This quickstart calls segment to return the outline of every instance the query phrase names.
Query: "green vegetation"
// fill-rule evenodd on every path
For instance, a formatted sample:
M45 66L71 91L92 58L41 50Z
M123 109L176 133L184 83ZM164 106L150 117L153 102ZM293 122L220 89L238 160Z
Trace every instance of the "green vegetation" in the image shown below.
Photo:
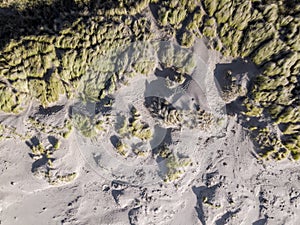
M268 128L265 128L261 129L256 129L252 131L252 136L255 143L256 144L260 147L259 151L259 155L263 158L268 159L274 159L279 160L286 157L287 155L287 151L285 150L283 145L278 137L274 131L272 131Z
M57 178L53 181L51 182L55 184L56 184L61 182L66 183L73 181L77 176L77 173L74 172L72 173L67 174L63 175L59 175L55 177Z
M54 149L57 150L60 148L61 144L61 143L58 139L53 146Z

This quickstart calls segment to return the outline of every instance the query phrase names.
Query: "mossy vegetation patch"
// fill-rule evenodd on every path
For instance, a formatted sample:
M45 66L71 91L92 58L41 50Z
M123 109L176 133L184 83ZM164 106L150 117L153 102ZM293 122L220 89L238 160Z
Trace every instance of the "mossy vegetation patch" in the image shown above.
M150 140L152 139L153 135L153 130L148 123L143 120L140 114L137 109L132 105L130 111L130 115L127 119L126 116L119 118L122 120L120 125L118 126L117 131L118 135L117 140L115 144L115 147L118 153L126 157L129 153L133 153L137 156L144 156L149 153L150 149L145 149L145 147Z
M10 90L5 84L2 90L0 109L5 112L19 112L22 108L21 106L25 99L35 98L45 107L57 101L60 95L73 96L80 80L86 75L89 68L104 53L115 46L125 45L134 40L147 40L153 35L151 21L144 16L135 20L123 10L122 4L116 4L114 9L109 16L106 10L100 10L105 5L96 5L99 9L96 16L95 9L90 8L94 3L91 1L77 1L72 3L72 7L78 11L76 12L68 11L67 5L61 4L62 10L65 15L61 25L68 24L65 29L56 30L55 27L43 27L46 32L42 35L24 35L6 44L2 50L0 61L1 79L8 82ZM47 6L54 4L54 1L25 1L21 2L14 2L1 6L15 7L20 11L21 15L25 13L26 9L35 8L38 13L43 13L43 10L48 10ZM131 16L145 9L149 1L141 1L133 4L136 8L131 8ZM136 63L136 68L140 73L153 67L152 63L143 68ZM75 12L77 18L73 20L68 20L68 16L73 17ZM126 13L126 24L122 19L122 13ZM41 4L46 8L36 8ZM20 79L25 84L20 86ZM115 21L119 18L122 21Z

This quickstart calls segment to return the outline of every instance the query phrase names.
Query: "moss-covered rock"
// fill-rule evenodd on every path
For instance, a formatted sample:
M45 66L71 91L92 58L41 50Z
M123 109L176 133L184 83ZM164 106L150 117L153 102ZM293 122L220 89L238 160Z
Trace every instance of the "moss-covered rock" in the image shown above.
M165 176L164 181L166 182L170 182L174 181L178 179L183 175L185 168L191 164L191 163L190 159L186 158L179 158L176 156L172 154L173 155L170 155L165 159L166 161L165 165L167 169L166 173L163 175Z

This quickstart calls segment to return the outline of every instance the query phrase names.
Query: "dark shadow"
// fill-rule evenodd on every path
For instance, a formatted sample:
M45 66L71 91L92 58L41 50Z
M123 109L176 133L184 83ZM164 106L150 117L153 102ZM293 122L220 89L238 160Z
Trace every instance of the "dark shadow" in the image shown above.
M205 190L206 187L202 186L204 187L192 187L192 189L197 198L197 204L195 208L196 211L198 215L199 220L201 221L202 225L206 225L205 217L203 208L202 201L203 197L201 192L204 190Z
M243 75L247 74L247 79L250 81L248 85L249 85L248 88L252 88L251 87L253 83L253 79L261 72L256 65L249 60L246 60L239 58L235 60L234 60L230 63L217 64L215 69L214 72L215 81L220 92L224 91L232 83L231 78L232 77L236 79L241 79Z
M156 68L154 74L159 77L165 78L169 77L168 78L173 81L175 80L175 76L180 74L174 70L176 69L172 68L166 68L160 69Z
M129 210L128 215L128 217L130 225L137 225L138 223L138 219L137 215L139 214L139 210L141 207L142 206L135 208Z
M214 172L207 173L203 175L203 180L205 181L205 185L207 186L211 186L211 184L213 180L213 178L214 178L219 175L218 171L214 171Z
M124 115L122 115L118 113L116 117L115 130L117 130L121 129L124 125L124 123L129 119Z
M48 136L48 140L51 145L54 146L56 143L57 145L58 139L56 137L52 136Z
M31 172L33 172L33 173L39 168L47 164L48 160L48 157L47 159L46 154L45 156L43 153L42 158L39 159L32 163L32 167Z
M156 4L153 3L149 4L149 7L152 14L155 19L158 20L159 18L159 13L158 12L159 8L159 4Z
M258 220L251 224L254 225L265 225L267 222L267 217L264 218L259 220Z
M171 89L166 86L165 81L166 80L158 79L157 80L153 80L149 82L147 81L145 81L145 89L144 96L145 98L154 96L158 96L158 97L166 99L173 95L174 93Z
M25 142L28 147L32 149L34 147L39 145L40 143L37 137L35 136L31 138L30 141L27 141Z
M111 183L111 187L115 189L119 189L117 190L123 189L127 187L128 187L128 183L125 182L120 180L113 180Z
M168 171L168 169L166 165L167 161L167 159L160 156L157 156L155 160L156 160L157 165L158 169L158 172L157 173L159 177L163 180L164 180Z
M86 103L80 102L76 102L76 103L69 107L68 112L70 117L72 117L78 114L92 118L95 116L95 103L88 102Z
M214 224L219 225L223 225L228 223L230 221L227 221L240 211L242 210L240 209L236 209L238 210L226 212L224 215L222 215L220 219L216 220L216 223Z
M259 207L259 212L261 216L262 212L262 211L267 209L265 205L268 201L264 196L264 194L261 190L259 193L258 200L259 198L259 204L260 202Z
M110 137L110 140L113 146L116 148L118 143L120 142L120 138L118 136L114 135Z
M226 112L227 114L232 116L236 114L239 114L237 115L242 116L241 113L242 112L246 110L245 106L243 106L243 103L245 99L245 97L238 97L237 99L227 104L226 105ZM245 118L244 116L243 118Z
M112 109L111 105L113 104L114 100L113 98L109 96L106 96L98 102L96 103L95 108L95 114L97 114L101 113L101 114L105 115L110 113Z
M169 144L171 143L172 139L170 129L164 128L158 125L155 125L154 128L154 133L153 137L150 142L151 150L152 148L152 153L154 153L154 149L155 149L159 146L164 143Z
M39 111L36 113L44 115L49 116L58 112L64 108L64 105L58 105L54 106L45 108L42 106L39 107Z
M154 148L152 148L152 154L153 156L157 154L158 154L159 150L163 145L167 145L167 146L171 144L173 140L172 139L171 132L172 134L172 128L167 128L164 134L164 136L163 141L162 139L160 144L161 145L159 145Z
M93 158L95 162L97 165L98 166L99 166L101 158L101 155L94 153L93 154Z
M122 190L112 190L112 192L111 192L114 199L117 204L119 204L119 198L122 194L123 196L124 191Z

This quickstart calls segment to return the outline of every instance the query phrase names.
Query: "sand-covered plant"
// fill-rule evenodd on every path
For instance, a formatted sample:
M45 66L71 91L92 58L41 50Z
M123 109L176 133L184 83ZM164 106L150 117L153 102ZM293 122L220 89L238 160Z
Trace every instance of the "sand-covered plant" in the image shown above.
M205 130L211 127L211 125L217 122L217 118L213 114L202 109L198 106L195 108L189 109L191 108L183 109L175 106L166 100L162 98L158 97L150 97L146 99L145 105L148 109L154 118L157 118L164 127L171 127L176 128L187 127L191 129L198 128Z
M153 117L157 118L162 121L164 125L169 126L177 126L181 125L182 121L182 114L181 110L176 109L173 105L166 100L162 98L158 97L148 97L145 102L145 105L151 113Z
M26 140L28 138L29 134L29 132L23 133L19 132L16 127L5 124L1 122L0 123L0 141L2 140L9 139L14 138L12 139L17 139Z
M68 138L71 133L73 129L73 126L71 121L69 118L64 120L63 123L63 124L58 125L54 125L48 122L43 122L38 119L33 117L29 117L27 121L28 125L30 129L35 131L39 133L44 133L48 135L50 135L59 136L64 138Z
M135 155L139 156L143 156L147 153L144 151L148 151L151 149L144 149L143 145L145 145L151 140L153 135L153 131L150 127L142 118L140 114L134 106L131 106L130 112L131 116L129 118L123 117L121 124L117 127L117 132L119 136L116 144L115 145L116 151L125 157L131 150Z
M31 151L30 155L31 157L34 161L32 165L32 171L34 175L41 178L46 180L49 184L54 185L71 182L75 179L77 175L76 172L66 173L62 175L58 172L58 168L55 166L56 162L56 157L54 156L55 152L59 150L60 148L60 142L57 138L53 144L46 146L41 142L37 139L37 143L36 143L29 141L26 143L31 146Z
M180 156L180 157L168 146L166 144L162 144L157 150L156 155L158 161L161 166L161 175L164 181L167 182L172 182L177 180L181 178L184 174L185 173L188 166L192 165L192 162L190 158L186 156Z
M171 182L178 179L182 176L184 172L184 168L190 165L191 163L191 161L187 158L179 158L173 154L166 159L166 172L164 180L166 182Z
M80 111L76 111L76 107L74 107L71 116L71 126L76 128L80 133L82 135L85 137L89 138L93 138L99 136L101 136L102 133L106 131L106 126L109 126L110 121L109 120L109 116L107 115L100 115L102 114L92 115L86 114Z

